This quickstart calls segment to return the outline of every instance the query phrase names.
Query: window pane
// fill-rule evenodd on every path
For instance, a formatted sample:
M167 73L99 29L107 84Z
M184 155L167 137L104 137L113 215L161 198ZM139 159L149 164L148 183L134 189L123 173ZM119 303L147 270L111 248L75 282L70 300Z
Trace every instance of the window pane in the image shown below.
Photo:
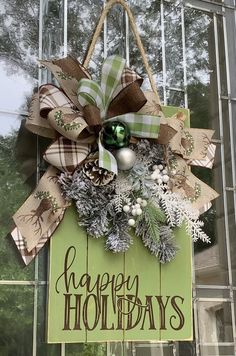
M46 329L47 331L46 322L47 322L46 318L47 302L46 304L47 298L47 287L45 286L40 286L38 290L38 313L37 334L37 356L59 356L60 354L60 344L47 344L46 341Z
M228 284L228 262L226 238L227 234L227 221L225 221L225 208L223 198L224 192L222 170L222 160L225 159L226 175L226 184L232 186L232 173L230 149L229 122L228 122L229 115L227 103L223 103L222 108L222 112L219 112L219 108L217 90L217 85L219 78L217 78L217 69L215 41L216 37L215 29L212 15L205 14L199 11L190 9L185 11L186 41L188 92L189 105L191 112L191 127L198 127L211 128L215 130L214 138L219 139L222 134L220 131L220 116L222 113L222 120L224 124L223 138L224 144L224 151L221 150L220 144L218 144L216 154L214 168L211 170L200 167L193 167L192 172L216 190L221 195L213 204L211 209L206 212L202 217L205 224L205 230L211 239L211 244L207 246L200 242L195 245L195 252L196 284ZM225 72L225 61L219 60L221 74ZM222 74L221 77L223 86L227 88L226 77ZM218 29L222 40L223 32L222 25Z
M183 50L182 37L181 14L181 7L174 4L169 4L164 1L164 18L165 40L166 69L167 83L168 87L183 87Z
M78 356L76 355L83 356L88 356L92 355L101 356L107 356L106 348L106 344L93 343L90 343L86 344L67 344L66 347L66 356Z
M200 348L200 355L203 356L207 355L208 356L232 356L235 354L234 351L234 346L225 345L205 346L201 345Z
M153 73L158 89L162 86L163 82L162 67L162 57L161 34L161 26L160 5L160 1L156 1L150 0L151 1L140 2L136 1L137 5L132 5L132 11L135 17L138 29L147 57L148 61ZM146 89L150 89L150 85L144 65L132 31L130 28L129 35L130 62L134 67L137 72L145 79L143 86Z
M201 344L208 343L212 343L233 342L232 324L230 303L223 302L219 301L201 301L197 302L198 328L199 338Z
M16 116L7 116L0 113L0 122L7 122L7 125L0 125L0 168L1 172L0 177L0 197L1 195L0 212L1 227L0 234L0 275L2 279L7 279L32 280L34 271L34 263L31 263L28 268L23 269L24 265L13 241L9 234L14 228L12 216L22 204L29 194L32 187L27 182L36 182L33 177L36 165L36 143L33 145L35 138L29 133L24 134L26 131L22 128L18 130L22 120Z
M42 27L43 35L43 49L42 47L43 58L48 59L54 57L58 57L63 56L64 50L64 36L63 38L64 13L63 0L59 0L55 1L43 1L43 11L42 15L43 21L43 29Z
M19 7L19 2L11 0L8 1L0 0L0 18L1 22L0 41L0 69L1 85L2 89L0 99L0 110L9 110L13 111L20 110L27 110L27 98L31 95L33 88L37 83L38 30L38 8L39 4L37 0L31 0L21 1Z
M82 62L84 58L86 50L91 39L103 5L103 2L100 0L92 1L94 0L82 1L70 0L72 1L68 1L68 53L72 53L76 57ZM99 79L99 74L97 71L100 66L102 62L103 54L103 39L101 34L100 38L97 43L95 49L94 54L90 62L89 67L90 72L97 76Z
M6 356L10 355L23 356L32 356L33 325L33 302L34 290L32 287L20 286L0 286L0 354Z

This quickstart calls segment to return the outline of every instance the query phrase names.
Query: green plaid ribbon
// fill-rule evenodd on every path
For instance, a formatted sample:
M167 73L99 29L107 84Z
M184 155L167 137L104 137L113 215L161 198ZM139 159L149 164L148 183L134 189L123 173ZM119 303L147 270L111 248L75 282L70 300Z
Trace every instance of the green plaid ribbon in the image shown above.
M106 122L111 121L121 121L128 125L129 128L132 135L136 137L145 138L149 138L154 139L158 137L160 121L160 117L158 116L146 115L134 113L129 113L121 115L120 115L107 120L106 121Z
M133 136L145 138L157 138L158 136L160 121L160 116L143 115L135 113L129 113L117 116L110 119L106 120L106 116L109 105L113 98L113 95L121 79L122 73L125 67L125 59L116 55L114 55L107 58L102 66L101 81L101 85L100 85L93 81L88 79L80 79L78 86L78 100L81 105L85 106L90 104L95 105L99 108L103 122L118 120L123 122L128 125ZM99 137L98 141L99 155L99 166L117 174L117 163L115 158L112 153L103 147L100 136Z

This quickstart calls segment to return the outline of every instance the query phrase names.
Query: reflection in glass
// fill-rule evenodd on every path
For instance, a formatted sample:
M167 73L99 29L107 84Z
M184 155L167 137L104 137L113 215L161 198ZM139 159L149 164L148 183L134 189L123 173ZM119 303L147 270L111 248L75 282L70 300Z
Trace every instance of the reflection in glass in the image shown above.
M64 14L63 7L63 0L56 1L45 0L43 3L43 46L42 51L44 59L48 59L54 57L62 57L64 52L63 33L63 23L64 19L63 14Z
M117 54L123 57L125 57L125 14L123 8L120 6L116 6L112 8L107 17L107 53L108 57L110 55Z
M135 355L136 356L144 356L142 355L149 356L160 356L158 355L165 356L172 356L174 351L173 350L173 346L172 344L164 343L158 343L152 342L140 343L136 342L138 343L131 343L130 354L128 353L127 352L127 356L131 356Z
M167 105L179 107L184 107L184 92L182 91L171 90L167 90Z
M220 288L220 286L213 287L209 288L206 286L196 287L196 297L199 298L225 298L230 299L230 290L229 286L228 288L224 287L225 288Z
M46 286L40 286L38 290L38 313L37 334L37 356L54 356L60 355L60 344L47 344L46 341L46 310L47 290Z
M84 58L86 50L88 46L93 33L101 11L103 6L103 0L92 1L94 0L84 0L80 1L72 0L68 2L68 53L70 53L79 59L80 62L82 62ZM103 54L103 41L102 39L103 33L102 33L95 48L94 54L90 62L89 67L90 74L97 75L97 79L99 78L100 66L102 62ZM99 74L98 72L99 67Z
M152 70L155 81L158 87L163 84L162 67L162 58L161 35L161 26L160 5L160 1L149 0L151 1L136 4L136 1L132 6L132 13L134 14L141 39L144 46L149 64ZM138 48L132 31L130 28L129 35L130 63L140 75L146 79L143 85L144 89L150 89L150 84L147 78L147 74L143 64L139 49Z
M188 84L197 83L205 85L209 84L210 64L209 49L212 43L214 43L214 38L210 37L213 22L212 17L199 11L192 9L185 9L185 22L186 44L187 73L188 80Z
M106 344L93 343L90 343L86 344L67 344L66 347L66 356L78 356L76 355L83 356L107 356ZM113 354L116 356L119 356L115 354Z
M188 91L189 107L191 111L191 127L197 127L211 128L215 130L214 138L219 139L220 135L219 128L219 119L217 87L217 77L215 40L215 36L212 16L192 9L186 11L186 49L187 59ZM214 188L221 195L213 204L213 206L201 217L205 224L204 228L211 239L211 244L206 246L200 242L195 245L195 262L196 284L228 284L228 264L226 244L225 208L223 204L222 158L219 144L217 147L214 166L212 170L200 167L196 167L192 168L192 172L202 180ZM229 146L229 127L227 122L228 118L227 108L223 106L223 118L225 125L224 133L226 168L228 170L227 179L230 179L230 171L231 173ZM220 64L222 73L225 69L225 62L221 60ZM222 77L223 82L226 79Z
M33 302L34 288L27 286L0 286L0 355L5 356L17 355L18 356L32 356L32 344L33 336L32 338L33 322Z
M233 341L232 324L230 305L230 303L218 301L197 301L198 325L198 329L200 341L201 344L208 343L214 343L231 342Z
M231 355L233 356L235 354L234 347L233 345L220 345L212 346L200 345L200 354L201 356L208 355L213 356L215 355L220 356Z
M17 111L23 111L27 110L26 100L31 93L34 85L36 85L37 81L38 32L38 8L39 4L37 0L27 0L23 1L9 0L0 2L0 16L1 22L0 43L1 47L0 56L0 69L1 85L2 89L0 99L0 110Z
M166 76L167 86L171 87L171 86L180 88L183 87L183 49L182 38L181 15L181 7L174 4L169 4L164 2L164 24L165 44L166 66ZM181 104L177 104L176 106L183 106L183 101Z
M0 194L1 198L0 209L0 219L1 223L0 238L0 277L7 280L12 279L25 280L29 280L33 279L34 264L33 263L28 267L24 269L20 256L9 234L13 228L12 216L24 201L29 194L30 188L25 183L26 177L21 173L22 169L32 174L31 170L36 161L35 162L36 149L34 152L32 145L30 145L31 149L24 150L28 140L21 141L21 137L16 129L10 130L3 126L2 131L2 136L0 130ZM20 125L20 119L15 120L15 117L13 121ZM24 161L21 161L22 157L24 157Z

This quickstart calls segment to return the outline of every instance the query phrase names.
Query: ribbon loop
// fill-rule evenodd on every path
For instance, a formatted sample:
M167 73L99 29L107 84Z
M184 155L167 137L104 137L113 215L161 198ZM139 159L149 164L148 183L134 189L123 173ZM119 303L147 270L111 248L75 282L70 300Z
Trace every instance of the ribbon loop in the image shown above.
M87 79L81 79L78 85L78 99L81 106L83 107L87 105L92 105L97 106L102 112L104 109L103 94L101 89L99 85L95 82L91 80Z
M87 128L88 126L86 122L83 117L81 112L73 110L69 108L57 107L58 108L51 110L48 116L48 120L51 126L58 132L63 136L73 141L77 141L79 139L81 132Z
M41 136L52 138L56 138L56 133L57 127L51 126L47 119L47 117L50 111L58 107L65 108L73 108L74 106L66 95L58 88L54 85L50 84L47 84L40 87L38 93L34 95L31 102L30 111L30 115L27 119L26 126L30 131Z
M74 106L66 95L58 88L54 85L50 84L42 85L39 89L40 110L40 115L45 118L47 118L48 113L53 109L58 107L73 108Z
M113 56L108 57L105 61L102 67L101 84L101 89L103 93L104 97L104 117L102 116L104 119L110 102L113 96L113 94L119 83L121 79L122 73L124 69L125 65L125 59L117 55L113 55Z
M109 118L127 113L128 112L136 112L145 104L147 100L145 96L141 90L140 89L140 84L136 81L131 83L130 83L122 89L121 90L114 98L111 102L108 108L107 114L107 118Z
M76 168L80 164L86 159L91 150L90 145L86 143L82 143L74 142L63 137L59 137L59 139L52 143L46 151L44 155L44 159L53 166L57 168L62 171L72 173Z
M90 105L86 105L83 112L84 116L89 127L93 127L95 126L101 128L102 123L101 119L100 112L99 108L96 106Z
M55 138L56 136L56 132L50 125L47 120L40 115L40 107L39 92L32 96L32 98L29 110L30 115L27 117L25 127L31 132L38 135L49 138Z
M40 63L53 73L60 86L72 102L77 108L81 110L82 108L78 101L77 94L78 84L78 80L84 78L88 78L88 75L83 66L81 66L77 60L73 59L72 72L68 69L70 66L71 61L67 58L63 60L55 61L40 61ZM76 73L76 77L73 77L74 73ZM64 72L65 69L70 72Z
M104 148L101 142L101 136L100 134L98 142L99 154L99 167L103 168L107 170L116 174L118 173L118 169L116 160L112 153Z
M67 57L55 60L52 61L53 64L59 66L62 72L74 78L78 81L82 78L86 78L90 79L90 75L86 68L80 63L79 64L78 60L71 55L68 55Z
M131 69L127 67L125 67L123 71L119 82L118 82L117 86L114 91L112 96L112 100L122 91L129 86L134 83L139 86L140 88L143 82L143 78L139 76L136 72ZM143 93L142 91L139 92Z

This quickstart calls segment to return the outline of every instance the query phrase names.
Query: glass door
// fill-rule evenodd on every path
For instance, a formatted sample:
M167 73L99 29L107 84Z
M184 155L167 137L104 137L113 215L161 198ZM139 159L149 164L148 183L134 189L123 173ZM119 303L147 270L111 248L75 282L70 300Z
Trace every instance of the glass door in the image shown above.
M0 355L6 356L143 356L231 356L236 354L235 306L236 296L236 172L235 168L236 94L236 10L235 1L229 0L224 2L205 0L173 1L155 0L130 0L129 4L136 20L161 97L163 104L187 107L191 109L191 126L215 129L214 141L218 148L213 171L202 168L193 169L194 173L218 191L220 196L204 216L205 228L212 242L206 246L199 243L194 246L193 304L194 308L194 342L79 344L49 345L45 343L45 316L47 293L48 246L42 250L33 263L24 268L8 234L12 227L11 217L37 183L45 168L41 156L49 142L26 131L24 124L32 91L40 85L52 80L51 75L36 60L65 56L70 53L82 60L88 43L106 0L0 0L0 76L1 80L0 113L0 167L1 171L0 234ZM145 79L143 88L150 88L126 15L120 6L115 6L107 17L102 35L96 47L89 69L95 76L105 56L114 53L121 54Z

